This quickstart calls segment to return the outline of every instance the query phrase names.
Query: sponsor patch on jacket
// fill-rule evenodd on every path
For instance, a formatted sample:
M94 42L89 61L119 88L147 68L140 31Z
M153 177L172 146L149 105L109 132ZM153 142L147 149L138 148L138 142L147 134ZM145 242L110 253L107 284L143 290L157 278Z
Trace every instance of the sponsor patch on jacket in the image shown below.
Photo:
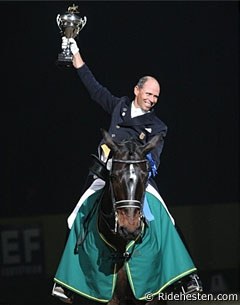
M139 139L142 140L144 139L146 135L145 134L144 132L141 132L139 136Z

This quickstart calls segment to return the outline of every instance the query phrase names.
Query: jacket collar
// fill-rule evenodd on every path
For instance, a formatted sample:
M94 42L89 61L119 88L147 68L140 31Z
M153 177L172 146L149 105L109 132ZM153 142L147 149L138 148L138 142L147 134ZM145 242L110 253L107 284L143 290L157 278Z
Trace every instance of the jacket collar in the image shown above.
M119 126L129 126L146 125L151 125L153 124L154 116L155 118L154 110L152 110L149 112L145 114L132 118L130 117L131 113L130 112L130 107L127 112L129 113L125 115L123 119L123 122L119 123Z

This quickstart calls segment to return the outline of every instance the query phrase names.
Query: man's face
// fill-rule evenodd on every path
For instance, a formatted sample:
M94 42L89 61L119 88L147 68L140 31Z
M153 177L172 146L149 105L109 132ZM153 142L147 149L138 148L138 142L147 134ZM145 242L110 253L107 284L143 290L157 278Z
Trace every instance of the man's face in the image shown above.
M147 111L148 111L157 103L160 92L160 87L158 83L155 79L150 79L145 82L142 88L138 87L140 86L135 86L134 90L135 98L134 103L135 107L141 108L142 110Z

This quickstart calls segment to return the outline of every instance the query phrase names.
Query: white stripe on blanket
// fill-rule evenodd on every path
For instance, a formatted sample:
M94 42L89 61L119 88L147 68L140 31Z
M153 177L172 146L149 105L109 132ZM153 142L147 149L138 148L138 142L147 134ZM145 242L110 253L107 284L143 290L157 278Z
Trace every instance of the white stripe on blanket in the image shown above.
M98 190L102 189L104 187L105 183L106 182L99 178L95 180L94 181L91 185L84 193L79 200L77 204L72 212L68 218L67 221L69 229L71 229L72 226L79 210L84 201L90 196ZM148 192L155 196L162 204L166 210L173 224L175 224L175 222L173 218L168 210L166 205L159 193L156 190L152 185L148 184L146 190Z

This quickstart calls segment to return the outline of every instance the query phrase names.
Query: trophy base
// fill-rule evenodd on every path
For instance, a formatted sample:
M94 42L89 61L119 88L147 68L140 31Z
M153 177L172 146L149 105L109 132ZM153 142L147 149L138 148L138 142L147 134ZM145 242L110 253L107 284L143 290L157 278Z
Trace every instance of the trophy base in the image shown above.
M62 67L73 67L72 60L72 55L68 55L60 53L58 56L58 58L56 62L57 66Z

